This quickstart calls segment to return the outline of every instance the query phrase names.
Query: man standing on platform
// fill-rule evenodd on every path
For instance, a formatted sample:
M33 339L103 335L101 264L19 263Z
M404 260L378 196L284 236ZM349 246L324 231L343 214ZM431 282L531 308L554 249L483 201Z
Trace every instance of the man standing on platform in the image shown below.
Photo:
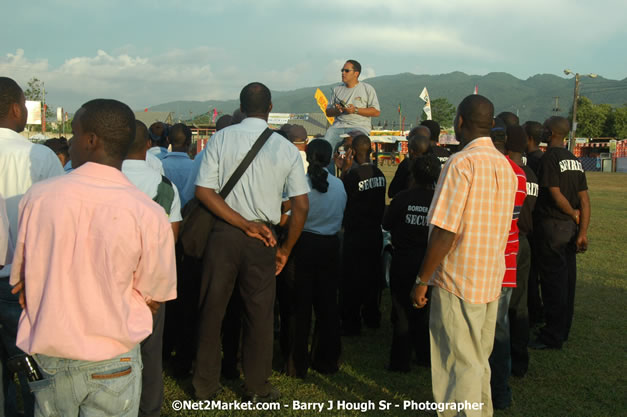
M361 72L361 65L356 60L348 60L341 69L342 85L334 88L332 97L326 110L326 116L335 118L333 125L327 130L325 138L331 145L333 150L341 140L340 135L356 130L361 130L367 137L372 129L371 118L380 116L380 109L376 92L372 86L364 82L360 82L358 78ZM334 162L331 162L328 169L331 174L335 173Z

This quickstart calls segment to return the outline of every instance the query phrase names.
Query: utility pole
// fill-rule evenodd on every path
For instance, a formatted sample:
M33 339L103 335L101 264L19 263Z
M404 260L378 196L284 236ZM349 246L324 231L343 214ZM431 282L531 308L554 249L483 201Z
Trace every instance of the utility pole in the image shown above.
M573 105L573 118L572 125L571 136L569 144L569 149L573 154L575 149L576 144L577 114L577 103L579 95L580 74L575 72L575 83ZM585 74L583 75L592 78L596 78L598 74L589 73L591 74ZM564 74L569 75L573 73L570 69L564 69Z

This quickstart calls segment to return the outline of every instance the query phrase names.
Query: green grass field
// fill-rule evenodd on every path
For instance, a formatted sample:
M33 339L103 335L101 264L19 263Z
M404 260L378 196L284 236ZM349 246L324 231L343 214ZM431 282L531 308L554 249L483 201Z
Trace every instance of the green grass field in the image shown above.
M627 360L627 320L626 316L627 270L627 174L587 173L592 206L592 216L589 234L589 250L578 258L578 279L574 323L569 340L561 351L532 351L529 371L525 379L510 378L514 399L513 407L505 411L496 411L495 416L614 416L627 415ZM378 408L365 414L373 416L419 415L420 411L402 412L402 400L432 401L430 370L414 366L409 374L390 373L384 369L388 359L391 330L389 323L390 302L388 289L383 299L384 317L381 328L377 330L366 329L360 338L343 338L343 362L340 372L330 377L311 371L305 380L294 379L274 372L271 381L282 393L280 404L292 405L292 401L311 402L324 402L342 400L349 402L373 401ZM191 400L191 378L178 383L166 373L165 380L166 389L162 416L197 416L201 415L240 416L361 415L361 411L297 411L284 407L275 412L239 411L174 411L171 406L173 400ZM224 401L235 401L240 399L242 381L225 384L225 391L217 399ZM380 400L385 400L393 404L389 411L378 410ZM387 168L383 169L390 178L395 168Z

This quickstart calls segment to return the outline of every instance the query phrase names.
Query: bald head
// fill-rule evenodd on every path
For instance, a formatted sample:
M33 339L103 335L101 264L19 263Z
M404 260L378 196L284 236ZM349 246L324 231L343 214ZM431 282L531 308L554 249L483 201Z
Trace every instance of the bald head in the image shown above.
M455 126L455 132L461 144L465 144L476 138L490 136L490 132L493 125L493 121L494 107L490 100L483 96L479 95L469 95L463 100L458 107L457 116Z

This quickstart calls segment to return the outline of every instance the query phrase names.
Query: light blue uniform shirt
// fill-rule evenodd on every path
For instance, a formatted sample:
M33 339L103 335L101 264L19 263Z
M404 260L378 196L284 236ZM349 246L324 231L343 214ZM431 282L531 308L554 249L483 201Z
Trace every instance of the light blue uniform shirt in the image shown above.
M284 189L288 198L306 194L311 191L304 172L302 159L297 148L281 135L273 133L269 138L227 197L226 203L248 221L258 220L278 224L280 219L282 197ZM218 192L226 183L262 132L268 125L264 120L250 117L238 124L227 127L219 131L209 140L203 153L199 171L196 181L197 186L213 189Z
M150 148L149 148L147 152L157 157L158 159L163 160L168 153L169 153L167 149L159 146L154 146Z
M193 161L188 178L184 186L180 190L180 192L182 207L188 202L195 196L196 182L197 177L200 170L201 163L206 149L205 147L201 152L196 155Z
M145 160L123 160L122 171L129 180L133 184L153 200L157 195L159 185L162 181L162 176L149 166ZM170 223L182 221L179 193L175 184L173 184L174 198L171 204L169 218Z
M190 176L191 176L194 163L185 152L169 152L162 160L163 167L165 174L165 176L173 182L179 190L183 190L189 180ZM183 201L183 195L180 193L181 201L181 207L183 207L188 200Z
M306 222L303 229L305 231L321 235L335 235L340 229L342 224L344 212L347 200L347 195L342 181L336 177L328 175L327 179L329 186L326 193L322 193L312 188L308 195L309 199L309 210ZM308 183L311 185L311 181L307 175Z

